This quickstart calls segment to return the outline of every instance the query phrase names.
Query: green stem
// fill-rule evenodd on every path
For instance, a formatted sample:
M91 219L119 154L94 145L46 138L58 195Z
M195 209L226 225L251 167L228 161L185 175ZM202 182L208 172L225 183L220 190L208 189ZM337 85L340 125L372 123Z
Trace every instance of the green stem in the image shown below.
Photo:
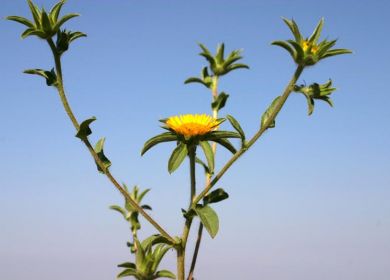
M193 277L195 269L197 259L199 251L202 238L203 230L203 225L200 221L199 223L198 232L193 255L190 268L189 274L187 278L187 280L193 280ZM218 87L219 79L218 75L213 77L213 82L211 90L212 97L212 101L216 101L218 97ZM212 144L212 151L215 159L217 145L214 141ZM211 174L206 174L206 182L205 186L207 187L211 180ZM218 109L214 109L212 110L213 118L217 119L218 117Z
M181 239L181 243L177 250L177 274L178 280L185 280L185 256L186 246L192 223L193 217L187 217L184 227ZM190 188L191 190L189 206L191 206L196 195L196 146L190 146L188 155L190 162Z
M117 181L112 175L105 167L103 163L98 156L88 139L83 140L83 141L92 156L101 169L106 171L104 173L112 184L114 185L130 204L149 222L165 237L175 244L175 241L152 217L148 215L136 201L134 201L126 191ZM60 98L64 108L73 125L78 132L80 126L68 102L65 92L63 82L62 70L61 61L61 57L58 53L55 45L52 39L50 37L47 41L52 51L54 57L57 77L57 87Z
M239 157L243 154L260 138L267 129L269 125L273 122L293 90L296 83L304 68L304 66L298 65L296 70L293 76L288 84L285 89L282 95L268 119L255 135L248 141L244 147L243 147L236 153L233 156L225 165L213 179L206 187L194 200L191 208L195 206L209 191L221 178L225 173Z

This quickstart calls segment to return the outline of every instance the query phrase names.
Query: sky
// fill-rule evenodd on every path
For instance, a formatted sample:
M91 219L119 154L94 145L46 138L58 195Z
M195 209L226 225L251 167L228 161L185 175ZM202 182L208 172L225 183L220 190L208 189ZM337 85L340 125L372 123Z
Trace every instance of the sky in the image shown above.
M280 17L295 18L304 34L310 35L321 16L326 20L322 38L338 38L337 47L352 49L354 53L327 59L305 70L298 83L324 83L331 77L337 90L332 96L335 107L317 101L313 116L307 116L306 99L293 93L278 117L275 128L269 131L236 163L216 186L224 188L230 195L229 199L215 206L220 220L220 231L214 240L205 234L197 265L196 279L339 280L388 280L390 273L390 159L389 138L390 102L388 83L390 79L388 21L390 1L286 1L236 1L191 1L69 0L63 9L64 13L79 12L82 16L68 22L65 28L87 33L89 37L77 40L63 58L64 81L69 100L79 121L96 115L91 142L106 136L106 153L112 162L111 171L120 182L152 189L144 201L153 207L152 216L173 235L181 234L183 224L180 209L187 207L189 192L187 162L171 175L167 171L167 162L174 145L169 143L158 145L141 158L140 150L147 139L161 132L158 120L176 114L210 112L210 93L200 85L183 85L186 78L198 75L205 64L197 44L202 42L213 51L220 42L226 43L226 50L243 49L243 63L250 65L250 70L239 70L221 78L220 89L231 95L220 116L231 114L237 118L249 137L258 130L261 114L275 97L280 94L293 73L295 65L283 49L270 45L271 41L292 38ZM36 38L20 39L23 26L1 19L0 86L0 276L6 280L114 279L119 270L115 265L131 259L125 244L129 237L128 224L108 207L113 204L122 204L123 199L104 177L98 173L86 149L78 139L54 89L49 87L38 77L24 75L21 71L31 68L52 69L53 61L47 45ZM24 0L1 0L0 16L19 15L31 18ZM170 251L160 268L175 270L175 255ZM217 170L229 159L230 155L221 148L217 150ZM142 220L142 239L155 232L152 227ZM39 6L51 7L56 1L36 0ZM191 252L196 227L188 242ZM197 180L202 186L203 176L199 170Z

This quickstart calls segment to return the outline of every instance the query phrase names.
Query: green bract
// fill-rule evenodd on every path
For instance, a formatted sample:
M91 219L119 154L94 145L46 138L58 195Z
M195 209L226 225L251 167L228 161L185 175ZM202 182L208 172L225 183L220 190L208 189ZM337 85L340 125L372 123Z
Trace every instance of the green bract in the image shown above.
M302 85L297 85L294 87L294 91L297 92L304 94L307 99L308 107L308 114L311 115L314 109L314 101L315 99L324 101L328 103L331 107L333 107L333 103L329 95L330 95L337 89L332 87L332 82L330 79L327 83L323 84L314 83L308 86Z
M332 49L335 45L337 40L327 41L329 40L324 40L318 43L319 37L320 37L324 21L324 19L321 19L310 37L304 38L301 34L298 26L294 20L290 20L283 18L283 20L287 25L293 34L294 36L294 40L278 41L273 41L272 44L279 46L287 50L297 64L303 66L310 66L316 64L320 60L329 57L342 54L352 53L352 51L345 49Z

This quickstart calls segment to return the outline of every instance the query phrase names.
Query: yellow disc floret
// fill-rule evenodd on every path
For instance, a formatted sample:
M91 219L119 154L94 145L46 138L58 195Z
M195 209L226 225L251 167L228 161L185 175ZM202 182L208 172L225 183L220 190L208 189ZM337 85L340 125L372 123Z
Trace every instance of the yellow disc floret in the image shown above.
M196 115L189 114L184 115L176 116L169 117L165 122L166 126L171 129L177 133L186 137L191 137L195 136L204 135L216 129L221 122L221 120L218 120L208 115L204 114L194 114Z
M318 49L318 46L306 40L303 40L301 43L302 48L304 52L310 51L313 54L317 53Z

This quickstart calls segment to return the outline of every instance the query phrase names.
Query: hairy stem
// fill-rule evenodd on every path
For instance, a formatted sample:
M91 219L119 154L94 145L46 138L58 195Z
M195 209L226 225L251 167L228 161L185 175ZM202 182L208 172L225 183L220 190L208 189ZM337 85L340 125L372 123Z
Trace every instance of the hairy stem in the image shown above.
M83 141L95 161L104 172L104 173L109 180L119 191L132 206L150 223L165 237L175 244L175 241L152 217L148 215L136 201L134 201L126 191L117 181L112 175L105 167L103 163L98 156L88 139L83 140ZM60 98L64 108L73 125L78 132L80 126L68 102L65 92L63 82L62 70L61 61L61 57L57 50L53 41L50 37L47 41L52 51L54 58L57 77L57 87Z
M281 97L278 101L273 111L270 115L268 119L255 135L248 141L244 147L243 147L236 153L233 156L225 165L213 179L206 187L194 200L192 206L193 208L209 191L221 178L225 173L241 155L245 153L263 134L267 129L272 122L273 122L293 90L294 86L296 83L304 68L304 66L298 65L295 71L293 76L288 84L285 89Z

